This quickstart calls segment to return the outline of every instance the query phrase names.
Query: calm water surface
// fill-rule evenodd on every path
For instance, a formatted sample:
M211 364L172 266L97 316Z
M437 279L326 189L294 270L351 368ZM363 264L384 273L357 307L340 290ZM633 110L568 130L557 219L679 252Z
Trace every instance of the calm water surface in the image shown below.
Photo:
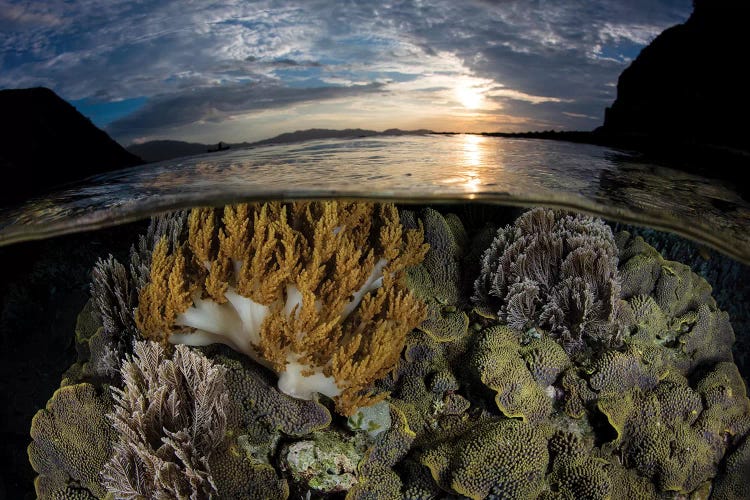
M609 218L673 231L713 247L745 263L750 263L750 205L730 185L640 161L636 155L603 147L544 140L495 138L472 135L432 135L377 138L321 140L295 144L235 150L146 165L98 176L46 197L38 198L17 207L0 210L0 245L108 226L141 218L158 212L200 205L219 205L240 200L345 197L417 202L477 200L518 205L541 205L572 208Z

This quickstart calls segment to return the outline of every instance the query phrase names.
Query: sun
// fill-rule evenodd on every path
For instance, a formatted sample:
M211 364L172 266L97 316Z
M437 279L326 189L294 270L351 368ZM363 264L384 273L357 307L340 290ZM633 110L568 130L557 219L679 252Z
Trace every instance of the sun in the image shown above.
M481 91L475 87L469 86L461 86L456 89L456 96L459 102L467 109L477 109L481 106L483 99L483 95Z

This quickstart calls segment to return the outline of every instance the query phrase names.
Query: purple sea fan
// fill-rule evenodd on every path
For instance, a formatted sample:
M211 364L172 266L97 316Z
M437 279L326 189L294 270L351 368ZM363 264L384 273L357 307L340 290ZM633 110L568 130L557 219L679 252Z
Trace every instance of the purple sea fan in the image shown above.
M160 344L153 342L136 342L134 346L135 357L124 362L121 369L124 389L112 388L115 402L114 412L108 415L120 439L114 446L114 453L102 472L104 487L117 498L207 498L218 493L208 463L211 454L224 442L230 407L229 394L225 386L225 369L212 363L209 359L185 346L177 346L171 359Z
M581 353L588 347L594 348L609 347L621 343L621 328L618 317L620 309L620 280L617 269L618 251L611 229L600 219L582 215L537 208L524 213L515 223L499 230L489 249L483 254L480 274L475 282L472 300L478 312L488 317L496 317L513 328L523 331L538 328L546 330L563 345L569 354Z

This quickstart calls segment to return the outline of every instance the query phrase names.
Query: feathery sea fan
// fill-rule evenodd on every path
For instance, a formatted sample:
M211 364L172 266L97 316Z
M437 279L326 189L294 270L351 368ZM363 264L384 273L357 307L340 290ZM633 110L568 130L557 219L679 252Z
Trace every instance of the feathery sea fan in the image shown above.
M164 348L156 342L136 342L134 346L135 357L124 362L121 369L124 389L112 388L116 407L109 417L120 438L114 446L114 453L102 472L105 487L118 498L206 498L217 492L208 464L211 453L222 444L225 438L230 403L229 394L225 386L225 368L215 365L207 358L185 346L178 346L171 358L167 356Z

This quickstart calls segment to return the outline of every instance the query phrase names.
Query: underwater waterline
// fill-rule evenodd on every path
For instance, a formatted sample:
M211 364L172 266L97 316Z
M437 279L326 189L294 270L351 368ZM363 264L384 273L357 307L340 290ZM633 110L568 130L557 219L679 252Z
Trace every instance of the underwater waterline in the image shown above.
M432 477L433 484L424 487L450 494L462 494L476 497L485 492L483 486L469 485L461 477L461 468L457 466L450 470L443 470L438 464L447 459L460 460L455 450L471 445L473 439L485 439L489 436L502 436L511 431L527 437L530 443L535 443L531 448L543 454L542 447L547 449L547 464L544 468L540 466L523 472L527 481L532 478L536 481L559 488L565 482L562 465L557 468L549 454L550 447L559 446L550 436L541 436L538 431L523 426L524 419L518 415L512 416L506 414L511 406L506 402L501 408L495 400L496 395L505 394L498 382L484 383L493 378L487 375L482 379L479 361L473 358L474 374L456 374L454 369L444 364L449 359L460 359L460 352L477 352L481 347L473 346L457 348L455 353L441 352L443 360L438 365L426 367L414 365L415 374L423 374L423 383L431 399L409 403L414 406L408 411L395 412L392 416L389 446L396 446L406 434L398 419L401 413L409 425L409 411L418 415L413 418L428 414L436 422L444 421L445 426L470 414L469 419L476 417L471 412L480 408L490 413L489 421L473 421L472 426L452 440L448 439L440 446L429 447L425 442L436 439L436 434L420 436L410 443L409 449L394 467L398 470L403 489L417 486L407 484L403 478L412 477L429 481ZM7 352L8 358L29 357L29 348L38 352L48 351L38 359L58 358L57 374L48 373L48 381L57 378L58 384L63 371L75 360L76 345L74 341L75 317L80 312L89 292L87 288L90 281L87 271L91 268L93 261L86 262L86 258L94 260L98 257L104 257L111 251L119 252L118 258L126 263L128 256L128 247L137 240L137 235L146 230L146 224L142 222L117 228L101 229L97 232L66 236L61 239L13 245L2 250L17 259L30 258L26 253L34 245L45 250L48 259L46 263L41 262L29 263L30 272L25 277L27 287L17 285L13 292L18 300L14 303L4 300L4 307L8 309L7 304L24 304L24 292L33 295L24 305L28 309L16 311L15 318L32 315L41 323L47 323L48 331L44 334L40 331L25 336L26 341L20 342ZM248 447L248 439L239 447L247 454L250 448L259 454L253 458L273 468L274 483L265 483L266 487L271 484L282 497L285 489L279 484L284 480L292 495L306 493L305 487L315 495L333 495L314 485L331 484L347 485L353 481L360 486L351 486L354 492L374 483L373 478L380 478L382 483L388 483L378 474L385 473L374 465L368 472L372 476L358 475L350 470L337 475L337 479L315 477L315 482L291 466L287 457L283 467L276 460L282 455L289 457L292 451L301 457L311 447L318 446L316 453L322 454L323 449L333 453L336 460L343 461L342 456L347 456L350 462L361 462L368 449L371 457L378 450L369 442L346 442L346 452L341 451L342 442L341 435L357 434L349 430L342 418L333 415L333 424L316 430L315 439L309 438L314 434L308 433L297 436L292 433L283 433L280 441L277 436L269 440L266 447L259 452L257 447ZM615 232L625 229L640 233L668 260L681 260L709 279L714 280L714 298L725 301L719 304L719 309L726 310L730 307L737 309L736 315L740 315L747 306L742 304L732 306L732 295L741 292L742 283L731 281L746 272L746 268L712 250L697 246L676 237L657 233L637 227L624 228L613 224ZM449 205L430 205L445 216L450 213L456 214L465 227L467 234L476 235L489 221L498 227L513 223L522 214L522 209L498 205L488 205L477 203L465 203L455 200ZM608 443L612 443L617 433L615 426L607 427L605 419L590 418L591 428L587 428L593 441L583 443L589 454L594 448L601 454ZM662 489L667 483L659 485L657 475L646 471L631 457L625 472L618 470L617 474L634 474L642 479L646 478ZM530 355L521 352L530 346L528 337L515 348L512 338L499 335L497 342L509 349L517 349L519 360L527 360ZM53 382L51 386L37 390L35 405L32 412L41 407L52 395L52 391L57 384ZM34 379L33 371L19 377L15 372L2 379L15 381L16 387L27 387L19 379ZM41 310L50 311L50 318L43 317L28 303L43 303L45 299L50 306ZM424 219L423 205L400 205L401 209L413 211ZM514 408L527 412L526 421L537 420L537 413L531 412L522 404L516 403ZM456 312L450 307L456 304L442 304L441 313L447 318ZM628 455L629 448L622 447L610 452L619 457ZM49 333L67 329L68 338L50 336ZM467 328L467 336L473 333L477 318L473 317ZM564 406L556 407L551 415L567 415ZM30 440L27 433L30 422L27 415L26 441L17 443L23 449ZM67 304L61 298L62 294L78 295ZM230 352L209 352L209 356L231 356ZM492 344L493 333L482 336L483 342ZM44 289L43 284L54 283L62 283L55 285L56 290ZM64 362L60 362L60 352L67 352L69 358ZM703 491L706 487L702 482L690 491ZM688 381L693 390L698 388L698 379ZM264 465L263 472L255 472L267 478L270 471ZM745 330L740 331L734 321L736 335L739 339ZM10 273L6 284L10 284L16 276ZM467 311L472 307L471 301L467 299L465 307ZM726 468L726 463L722 458L718 468ZM595 476L601 473L599 469L588 472ZM549 386L562 388L562 381ZM32 477L36 474L27 470L26 477ZM93 243L93 248L84 248L84 244ZM31 287L32 280L42 290ZM471 402L469 408L464 408L465 401ZM552 394L549 398L556 401L557 394ZM435 476L448 478L441 481L436 480ZM8 328L3 328L5 335L10 335ZM268 377L269 373L263 372L259 377ZM404 388L396 387L400 392L405 394ZM552 492L551 486L545 486L546 490ZM320 194L316 194L315 198L325 198ZM735 360L740 361L735 349ZM76 279L70 280L71 275L77 275ZM40 334L45 335L41 338L33 339ZM472 463L472 459L464 458L468 463ZM280 193L272 193L275 199ZM50 342L54 342L55 348L51 348ZM4 387L3 394L10 391ZM31 399L31 395L20 397ZM452 338L450 342L460 342ZM484 324L485 329L492 325ZM67 305L69 311L63 311ZM734 448L740 448L740 442ZM17 461L20 467L24 463ZM418 426L412 421L411 426ZM485 330L475 330L480 333ZM541 446L543 440L546 444Z

